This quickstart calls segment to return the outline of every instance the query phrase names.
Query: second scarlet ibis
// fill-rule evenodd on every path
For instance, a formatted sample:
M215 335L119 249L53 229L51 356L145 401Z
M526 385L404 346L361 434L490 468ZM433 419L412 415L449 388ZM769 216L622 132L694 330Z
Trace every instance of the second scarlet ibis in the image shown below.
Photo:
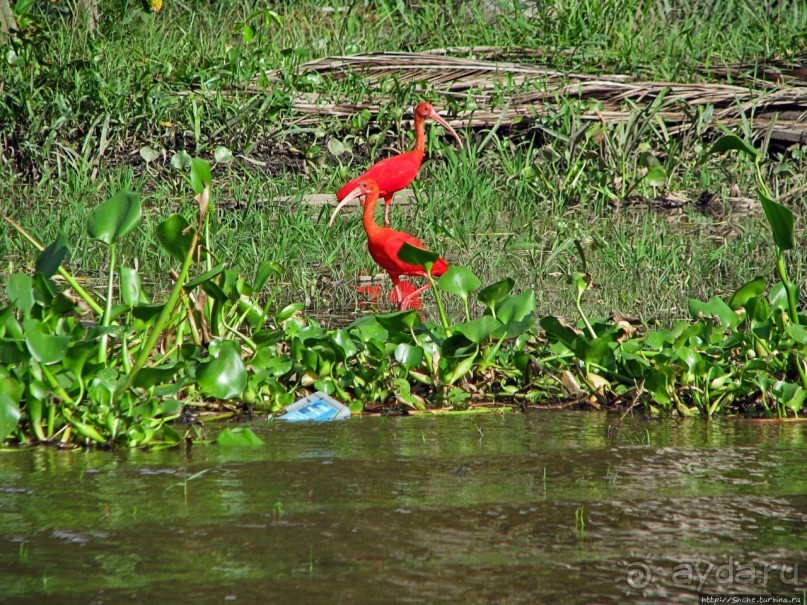
M388 273L394 285L394 289L399 309L405 309L410 301L416 298L428 285L414 290L409 287L405 296L402 291L405 287L400 276L424 276L426 271L420 266L407 263L398 258L398 254L404 243L420 248L425 249L423 243L414 236L410 234L379 226L375 221L374 213L379 195L379 186L373 179L364 178L359 180L354 189L345 195L332 214L329 225L332 225L337 213L347 204L354 199L363 199L363 224L368 240L368 249L375 262ZM440 257L431 268L432 277L438 277L444 274L450 265Z
M421 166L425 151L425 123L426 119L432 119L443 126L457 141L461 149L462 142L457 134L429 103L421 102L416 107L414 113L414 124L416 139L413 149L407 152L379 161L360 176L344 185L337 193L337 199L340 203L355 189L360 181L367 178L372 179L377 183L380 195L384 197L385 202L384 225L389 227L389 212L394 193L407 187L415 178Z

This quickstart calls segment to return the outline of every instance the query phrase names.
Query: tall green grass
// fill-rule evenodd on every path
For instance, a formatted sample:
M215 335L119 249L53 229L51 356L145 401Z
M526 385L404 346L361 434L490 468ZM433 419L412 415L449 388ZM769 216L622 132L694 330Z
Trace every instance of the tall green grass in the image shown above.
M194 214L183 196L185 176L168 162L176 150L210 158L218 145L233 150L235 161L214 165L216 210L210 219L221 252L247 275L261 259L275 260L289 267L279 295L283 301L305 300L312 311L330 317L333 307L356 309L355 280L378 272L365 250L359 220L347 216L327 230L324 209L267 203L280 196L332 191L371 162L412 144L399 112L325 121L317 128L299 129L289 121L291 95L313 93L360 100L373 96L360 79L322 80L295 71L303 62L330 54L483 45L542 48L546 65L577 71L621 71L653 79L706 80L704 68L781 56L804 49L807 13L799 1L758 4L728 0L666 10L663 2L634 0L475 4L459 2L332 1L326 10L317 2L272 3L232 1L214 3L167 1L161 14L147 14L136 1L105 6L94 34L77 24L71 3L36 3L27 26L2 65L0 205L27 229L49 242L60 228L74 245L68 264L91 283L105 269L96 244L82 236L88 210L121 189L143 191L144 226L120 244L122 262L139 263L148 289L170 289L169 263L152 240L153 227L172 211ZM463 153L432 137L429 158L414 186L417 206L393 208L393 226L412 231L451 261L472 267L486 282L506 274L536 288L543 312L573 313L564 279L570 265L580 261L571 240L580 240L596 293L584 301L596 315L617 309L664 321L686 314L681 301L729 290L766 268L767 241L761 216L726 210L724 215L705 214L693 205L674 213L636 210L669 190L690 201L706 190L725 199L731 191L753 199L754 165L745 157L703 159L710 135L697 111L687 135L668 138L650 112L635 111L630 122L604 129L582 124L580 103L560 98L556 111L531 130L463 133L469 143ZM770 150L764 175L785 203L801 211L807 150ZM7 270L33 263L32 254L6 232L0 232L0 255ZM663 184L650 184L640 152L651 152L664 168ZM410 85L392 88L400 107L410 106L425 93ZM327 148L331 139L349 143L353 150L336 157ZM792 260L794 279L803 279L804 256L798 250ZM149 148L159 152L147 163Z

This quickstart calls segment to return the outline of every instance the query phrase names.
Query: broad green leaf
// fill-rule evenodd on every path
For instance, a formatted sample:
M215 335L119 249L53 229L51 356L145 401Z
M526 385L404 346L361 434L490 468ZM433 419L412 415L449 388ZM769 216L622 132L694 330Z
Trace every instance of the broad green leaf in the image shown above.
M88 234L93 238L110 245L136 228L141 220L141 202L138 194L122 191L98 206L92 212L88 221Z
M191 161L191 174L190 172L191 185L194 191L198 195L204 191L205 186L212 183L210 164L206 161L194 157Z
M172 415L177 413L181 410L182 406L182 402L175 399L165 399L160 402L158 406L158 414L167 415Z
M476 343L480 343L487 339L487 338L501 329L503 325L498 319L488 315L483 315L473 320L458 324L454 327L454 331L463 335L472 342Z
M49 365L61 361L67 353L70 340L68 336L52 335L48 334L43 331L41 321L34 319L25 319L23 323L26 344L29 351L34 358L44 365Z
M649 152L641 152L639 159L640 163L647 169L647 173L645 174L644 181L648 184L655 187L663 186L666 184L667 174L665 168L653 154Z
M584 334L579 334L572 343L572 349L579 359L586 363L596 363L604 366L608 364L613 355L610 346L610 340L605 338L591 339Z
M188 153L183 150L180 150L173 155L170 161L173 167L179 170L186 170L191 167L192 162L192 158Z
M676 352L676 357L682 361L693 374L699 375L705 372L705 365L700 354L695 350L685 346L680 346Z
M3 393L10 397L15 403L19 404L25 391L25 385L20 381L12 377L6 369L0 366L0 393Z
M539 323L546 333L551 339L561 343L571 349L574 340L578 334L573 328L561 322L560 318L553 316L548 316L541 319Z
M147 367L142 369L137 375L134 381L133 386L140 388L148 389L156 385L172 381L183 367L179 364L172 364L172 365L157 367Z
M254 29L249 24L245 23L242 28L242 37L245 42L249 43L253 41L255 36Z
M720 297L715 296L707 302L703 302L692 298L689 302L689 312L695 319L702 315L709 317L717 317L723 327L736 327L740 321L740 316L735 313L730 306L723 301Z
M28 354L21 350L20 340L0 338L0 364L15 364L27 361L29 358Z
M793 212L788 208L766 197L762 191L758 187L757 192L765 214L771 228L775 244L783 251L790 250L795 248L794 228L794 219Z
M731 150L737 150L745 153L755 159L761 153L750 143L734 134L726 134L718 139L713 145L709 151L709 155Z
M748 318L755 322L760 322L770 318L770 307L767 300L760 296L754 296L745 301L744 306L746 310Z
M407 332L422 322L417 310L405 310L390 313L377 315L376 320L391 336L402 332Z
M36 262L36 271L47 278L52 277L58 270L61 264L69 251L63 231L59 231L56 240L44 249L39 255Z
M341 354L341 358L343 361L352 357L358 353L358 348L346 330L342 329L336 329L331 335L331 340Z
M508 277L500 281L487 286L480 291L477 296L478 300L484 304L493 311L495 307L513 288L515 283L513 279Z
M802 409L807 392L798 384L781 381L776 381L771 388L771 392L774 396L779 404L783 405L797 414Z
M458 359L466 357L470 355L474 357L478 349L478 345L462 334L455 334L444 340L439 351L443 357L449 359Z
M356 330L362 342L367 343L371 341L386 342L389 337L389 332L377 321L376 317L370 316L365 316L356 320L348 326L348 330Z
M210 270L188 282L183 286L186 291L189 291L202 284L216 277L226 269L226 265L223 263L217 265Z
M0 445L7 438L12 431L16 428L20 418L20 410L18 404L6 393L0 391Z
M471 370L476 362L476 355L471 355L458 362L451 372L446 378L446 382L449 384L453 384Z
M255 435L249 428L225 428L218 436L216 440L217 445L225 447L254 447L263 445L262 440Z
M230 163L233 159L233 155L231 151L227 147L223 146L217 146L214 150L214 158L216 162L221 163Z
M735 310L744 307L750 298L759 296L765 291L766 285L765 279L762 277L756 277L740 287L732 296L728 303L731 308Z
M446 272L440 278L437 285L444 291L457 296L467 301L469 294L481 286L481 282L468 268L457 266L450 266Z
M10 303L22 312L25 316L29 315L34 304L33 280L29 275L22 273L14 273L8 277L6 285L6 290L8 297Z
M141 157L147 164L152 162L160 157L160 152L149 146L144 146L140 148L139 153Z
M120 267L120 290L121 298L126 305L133 306L140 303L141 289L141 279L139 274L134 268L126 267Z
M236 341L228 340L217 340L210 344L209 351L214 359L199 365L197 372L197 380L204 395L212 398L225 400L235 398L241 395L246 387L248 378L246 368L240 354L240 347Z
M588 288L590 284L590 276L583 273L577 272L573 272L569 277L569 281L575 286L577 291L576 296L579 298Z
M287 320L292 317L295 313L304 309L305 305L302 303L291 303L276 313L275 319L277 323L281 323Z
M83 368L91 354L96 352L96 343L90 340L85 341L74 341L68 350L67 354L63 360L63 366L74 373L77 377L81 378L83 374Z
M278 278L282 276L283 272L283 266L274 261L267 260L261 262L256 270L255 279L253 283L253 288L256 293L263 289L270 277Z
M408 371L419 366L423 360L424 356L423 348L419 346L415 346L405 343L400 343L395 349L394 354L396 361L404 366Z
M398 253L398 258L404 262L416 265L421 267L429 273L433 264L439 259L439 255L425 249L416 247L404 242Z
M411 394L411 386L408 381L401 379L397 379L391 382L396 389L398 398L405 403L416 409L425 409L425 406L422 400L416 397Z
M156 231L157 238L165 251L178 261L183 262L187 255L192 242L192 234L187 221L180 214L172 214L164 221L157 226Z
M798 343L803 345L807 343L807 330L803 326L789 322L785 325L785 330L791 338Z
M664 372L655 368L651 368L645 377L644 387L651 395L656 402L662 405L668 405L672 400L670 395L669 376Z
M534 290L528 289L517 295L508 297L497 305L496 316L504 325L521 321L534 312L536 307Z
M771 289L769 293L769 299L772 307L787 311L789 308L787 292L783 282L777 282ZM793 298L797 301L799 300L799 285L791 283L790 286Z
M260 347L249 363L254 368L267 371L271 376L278 377L287 373L292 369L293 361L286 355L278 355L271 347Z
M345 147L343 143L339 139L335 138L331 138L328 140L327 147L331 154L337 157L345 153Z

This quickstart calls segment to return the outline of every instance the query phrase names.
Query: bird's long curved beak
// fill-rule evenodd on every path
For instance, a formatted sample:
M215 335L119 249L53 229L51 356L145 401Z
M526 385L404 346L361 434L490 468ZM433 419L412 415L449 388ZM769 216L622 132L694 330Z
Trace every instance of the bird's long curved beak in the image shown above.
M329 227L332 226L336 216L341 209L349 203L355 199L360 199L363 195L361 188L358 187L353 190L338 204L333 213L329 221Z
M461 150L463 148L463 144L460 138L454 129L448 124L446 120L439 115L436 110L432 109L429 117L445 128L456 140Z

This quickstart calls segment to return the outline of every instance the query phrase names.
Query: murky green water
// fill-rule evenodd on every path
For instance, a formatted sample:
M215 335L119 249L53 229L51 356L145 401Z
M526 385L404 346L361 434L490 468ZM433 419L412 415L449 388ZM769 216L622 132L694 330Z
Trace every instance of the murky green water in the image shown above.
M539 413L452 417L368 418L313 426L257 423L251 428L265 440L265 447L244 450L197 446L189 452L66 452L43 448L0 453L0 603L556 603L697 603L697 592L746 593L802 591L807 585L807 425L721 421L626 420L619 431L607 430L619 417L592 413Z

